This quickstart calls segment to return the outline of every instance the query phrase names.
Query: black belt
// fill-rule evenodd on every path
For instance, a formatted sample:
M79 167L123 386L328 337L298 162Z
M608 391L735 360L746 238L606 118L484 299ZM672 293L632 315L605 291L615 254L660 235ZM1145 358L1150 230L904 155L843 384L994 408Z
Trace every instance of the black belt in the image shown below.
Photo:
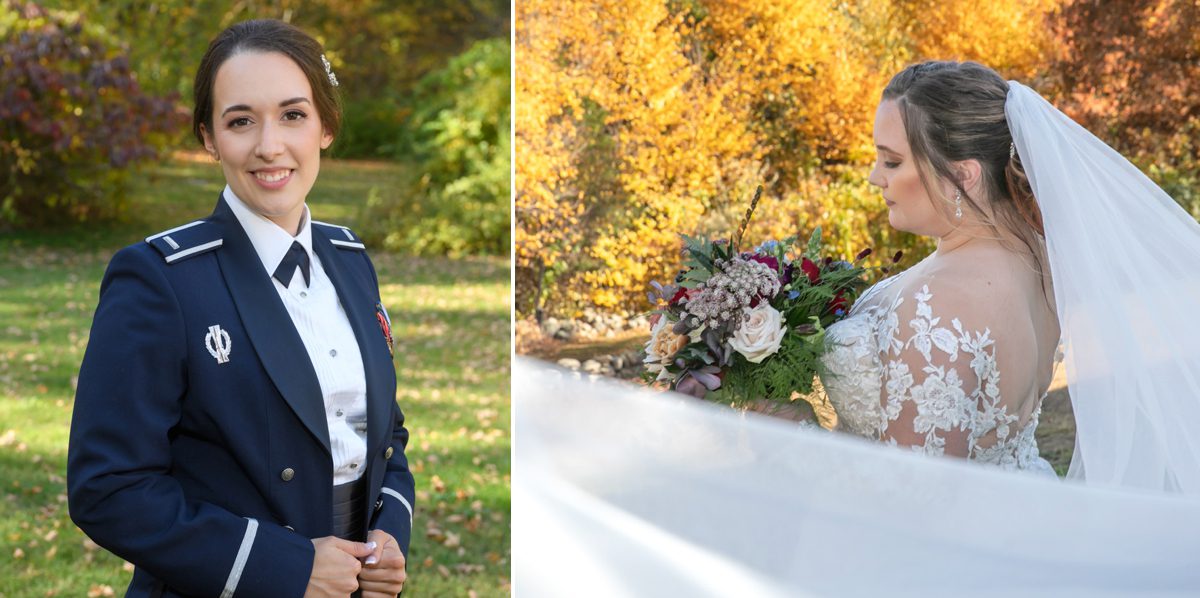
M332 535L351 541L362 542L366 541L366 496L368 487L366 475L358 480L333 487L332 514Z

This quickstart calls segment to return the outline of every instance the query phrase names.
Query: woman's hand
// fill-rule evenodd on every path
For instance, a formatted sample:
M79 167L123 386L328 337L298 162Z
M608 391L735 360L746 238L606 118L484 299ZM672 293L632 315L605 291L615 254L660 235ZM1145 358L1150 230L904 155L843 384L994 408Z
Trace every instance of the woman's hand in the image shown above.
M372 554L377 547L357 542L353 542L332 536L312 540L315 550L312 572L305 593L305 598L347 597L359 587L358 575L362 568L360 560Z
M368 544L374 542L376 548L365 560L362 568L358 575L358 581L362 591L362 598L393 598L402 591L406 580L406 563L405 558L396 540L385 531L377 529L369 531Z
M748 410L797 422L816 421L816 417L812 405L805 400L798 399L785 403L763 399L758 399L746 405Z

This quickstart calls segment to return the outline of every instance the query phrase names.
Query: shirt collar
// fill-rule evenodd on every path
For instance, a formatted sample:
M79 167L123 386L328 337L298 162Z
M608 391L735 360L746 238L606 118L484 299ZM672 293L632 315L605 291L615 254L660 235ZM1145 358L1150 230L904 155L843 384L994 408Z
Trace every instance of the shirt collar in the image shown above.
M312 244L311 221L307 204L305 204L300 231L295 237L270 220L252 211L227 185L223 192L225 198L232 211L248 237L267 273L273 273L293 243L298 241L312 260Z

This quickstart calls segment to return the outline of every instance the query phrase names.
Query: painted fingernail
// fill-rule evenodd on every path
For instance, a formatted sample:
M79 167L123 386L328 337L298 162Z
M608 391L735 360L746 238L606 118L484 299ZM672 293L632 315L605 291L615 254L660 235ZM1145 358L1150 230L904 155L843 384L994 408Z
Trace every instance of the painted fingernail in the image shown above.
M375 550L376 546L376 542L372 541L365 544L369 551L370 550Z
M377 561L376 557L373 555L369 555L371 556L368 556L365 562L368 565L372 565L376 563Z

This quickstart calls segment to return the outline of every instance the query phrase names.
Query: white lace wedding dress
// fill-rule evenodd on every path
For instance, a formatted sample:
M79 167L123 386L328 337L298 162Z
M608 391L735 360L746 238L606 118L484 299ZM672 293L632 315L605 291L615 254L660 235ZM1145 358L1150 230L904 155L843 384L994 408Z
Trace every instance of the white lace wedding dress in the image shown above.
M935 253L907 271L877 283L861 296L846 319L828 327L821 379L839 420L837 429L930 455L953 455L1010 469L1029 470L1054 475L1053 469L1039 454L1034 434L1056 361L1058 324L1032 263L994 243L985 242L976 246L966 245L943 257Z

